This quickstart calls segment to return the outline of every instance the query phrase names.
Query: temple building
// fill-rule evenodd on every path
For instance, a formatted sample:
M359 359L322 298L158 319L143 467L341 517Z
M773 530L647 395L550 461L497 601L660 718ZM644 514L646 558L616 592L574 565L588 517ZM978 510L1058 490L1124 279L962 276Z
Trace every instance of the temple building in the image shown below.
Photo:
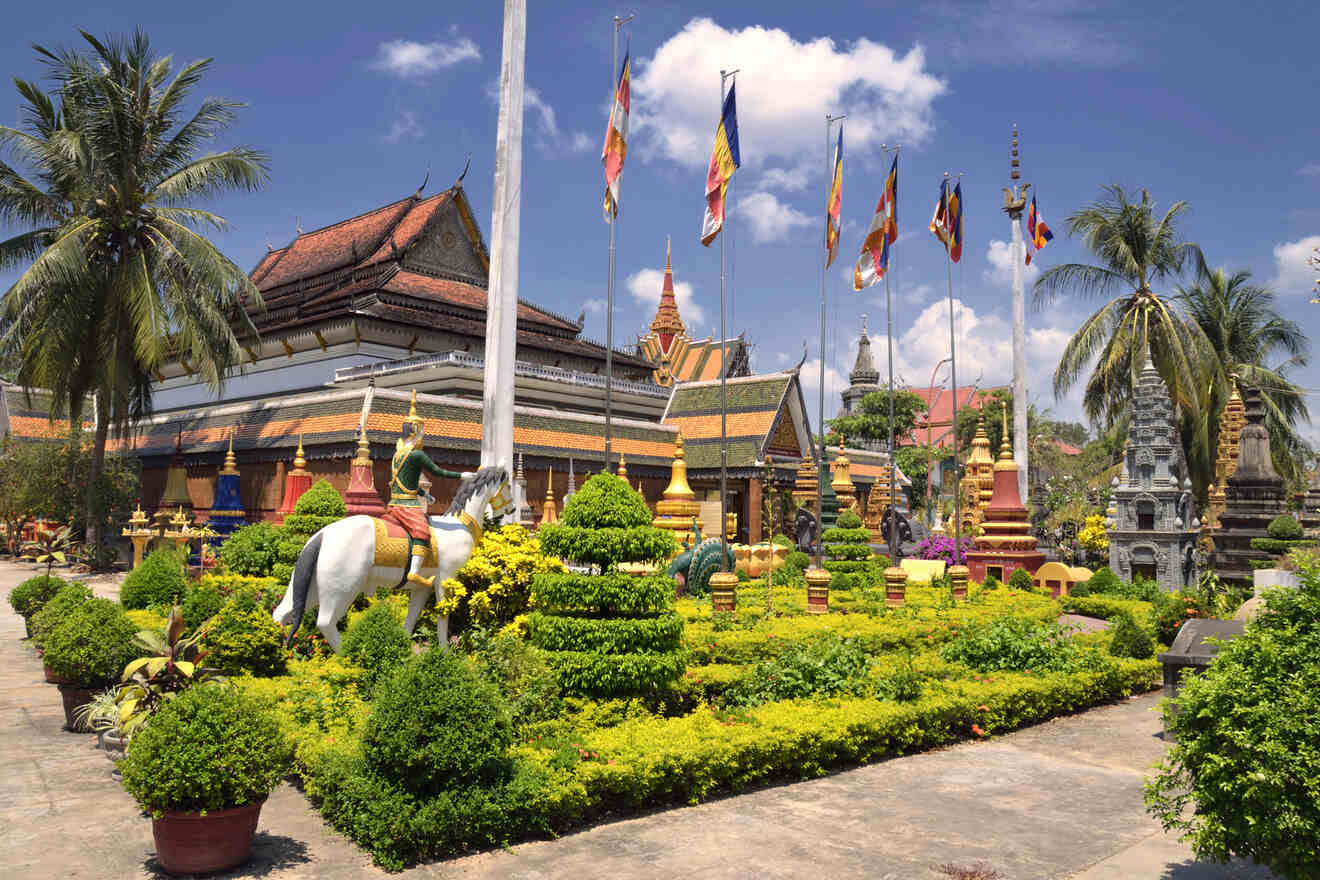
M1138 576L1155 581L1164 591L1176 591L1196 584L1194 549L1200 523L1195 517L1191 483L1183 458L1182 448L1167 387L1147 356L1132 401L1130 422L1121 478L1115 478L1110 498L1114 509L1109 537L1109 567L1120 579L1131 580Z

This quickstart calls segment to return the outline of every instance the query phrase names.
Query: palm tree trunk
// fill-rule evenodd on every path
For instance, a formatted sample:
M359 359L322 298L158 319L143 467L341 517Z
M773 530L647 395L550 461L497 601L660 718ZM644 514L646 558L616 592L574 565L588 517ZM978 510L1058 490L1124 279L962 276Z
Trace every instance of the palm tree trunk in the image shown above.
M103 524L102 519L105 513L99 502L100 495L98 489L104 469L105 454L108 436L109 420L105 411L105 402L103 393L99 391L96 394L96 421L93 450L88 473L88 485L84 487L86 510L86 526L85 543L90 549L99 546Z

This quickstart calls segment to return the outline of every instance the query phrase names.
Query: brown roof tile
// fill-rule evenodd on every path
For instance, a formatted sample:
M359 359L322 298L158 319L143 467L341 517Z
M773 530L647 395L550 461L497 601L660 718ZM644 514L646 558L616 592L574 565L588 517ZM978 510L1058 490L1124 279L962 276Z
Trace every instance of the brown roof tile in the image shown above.
M357 263L380 247L387 234L415 204L412 196L366 213L311 232L300 234L279 258L274 261L260 281L254 280L262 291Z

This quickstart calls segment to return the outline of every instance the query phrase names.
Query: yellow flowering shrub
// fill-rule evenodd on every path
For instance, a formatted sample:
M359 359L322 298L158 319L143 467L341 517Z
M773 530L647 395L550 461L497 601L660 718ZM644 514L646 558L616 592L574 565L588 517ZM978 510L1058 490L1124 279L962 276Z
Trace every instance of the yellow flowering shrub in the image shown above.
M1105 518L1100 515L1091 515L1086 517L1084 525L1078 534L1078 541L1085 550L1098 554L1108 553L1109 541Z
M542 555L540 541L519 524L511 524L486 532L470 558L452 577L443 582L444 599L437 603L437 613L449 615L451 633L473 623L493 627L505 626L529 609L532 579L536 574L565 571L560 560Z

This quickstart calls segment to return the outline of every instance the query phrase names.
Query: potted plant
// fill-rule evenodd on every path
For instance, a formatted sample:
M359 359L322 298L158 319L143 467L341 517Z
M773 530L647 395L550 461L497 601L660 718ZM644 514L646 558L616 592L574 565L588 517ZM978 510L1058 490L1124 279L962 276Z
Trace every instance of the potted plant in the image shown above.
M10 592L9 601L13 610L24 618L27 638L31 638L31 618L49 602L67 582L60 578L47 575L38 575L22 582Z
M108 757L112 762L123 758L127 740L121 721L121 711L117 701L119 690L119 686L113 686L96 694L91 701L79 707L75 713L76 726L80 729L90 730L98 734L98 746L106 751Z
M47 682L58 684L59 680L44 659L44 648L46 640L55 627L68 618L75 608L92 597L92 592L85 584L71 583L60 588L54 597L49 600L40 610L33 614L29 624L32 642L42 657Z
M115 682L126 665L139 654L133 642L137 629L118 604L108 599L92 598L80 603L64 621L56 625L45 642L44 662L61 681L59 685L65 708L67 729L71 731L85 730L78 725L75 715L80 706L91 701L98 691Z
M277 724L262 703L230 686L188 688L166 703L133 736L120 766L124 788L152 818L157 862L169 873L209 873L235 867L248 859L262 804L290 768L291 751Z
M209 684L226 680L219 670L202 666L201 661L210 653L199 646L204 631L187 636L181 608L176 605L171 611L164 634L149 630L138 632L134 639L135 646L148 654L129 663L124 669L120 684L115 693L116 717L125 737L130 737L157 711L178 694L195 685Z

